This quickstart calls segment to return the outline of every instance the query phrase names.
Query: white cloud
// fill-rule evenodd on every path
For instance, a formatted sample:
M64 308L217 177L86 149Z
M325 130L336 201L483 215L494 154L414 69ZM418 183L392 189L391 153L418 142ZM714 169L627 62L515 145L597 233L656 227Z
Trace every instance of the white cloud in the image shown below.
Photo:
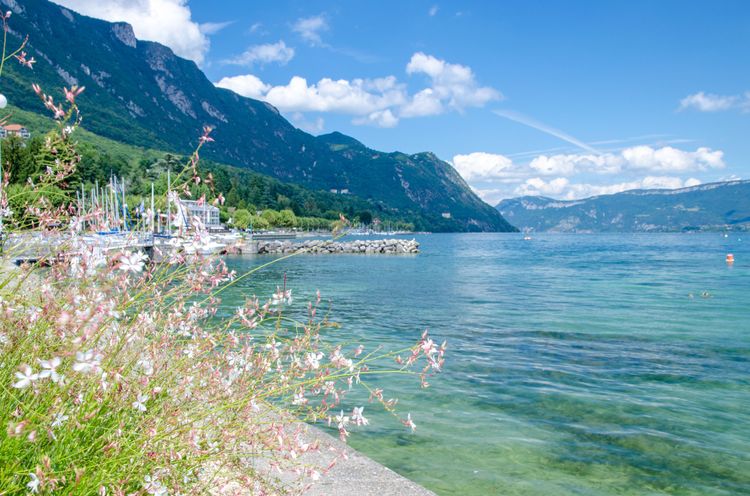
M563 199L576 199L594 195L607 194L638 188L678 188L700 184L700 179L682 176L693 173L706 173L724 168L723 151L700 147L693 151L681 150L667 146L658 148L642 145L625 148L616 153L539 155L524 163L516 163L510 156L479 152L454 156L452 164L459 173L485 201L494 204L501 199L525 195L540 195Z
M583 149L592 153L598 153L597 150L580 140L560 130L531 118L520 113L508 110L496 110L492 112L497 115L525 125L575 145Z
M388 109L373 112L365 117L354 119L353 123L360 125L374 125L383 128L388 128L395 127L398 123L398 118Z
M321 37L321 33L328 30L329 26L325 16L321 14L321 15L298 19L291 28L295 33L299 34L302 39L313 46L323 46L324 44Z
M282 65L287 63L295 56L295 51L293 47L288 47L284 41L281 40L275 43L256 45L250 47L240 55L224 62L228 64L249 66L257 63L264 64L273 62L277 62Z
M355 79L350 81L342 79L336 80L325 78L310 86L304 78L294 76L287 85L272 87L266 94L264 99L283 111L294 111L331 112L362 116L402 104L405 99L405 91L402 85L399 85L394 77L380 78L375 80Z
M443 105L439 97L432 88L427 88L416 93L408 103L401 108L400 112L400 116L405 118L435 115L441 114L444 110Z
M553 196L558 197L570 186L570 181L566 178L556 178L549 181L546 181L540 178L530 178L516 188L514 193L518 196Z
M511 159L503 155L479 152L463 155L457 155L453 157L453 166L466 181L471 181L475 179L494 179L506 177L513 175L514 165Z
M373 125L381 127L394 127L398 122L398 118L391 109L397 108L405 103L407 99L405 87L392 76L374 79L334 80L326 77L313 84L309 84L305 78L293 76L287 85L269 86L253 75L224 77L216 85L236 92L241 95L267 101L283 112L328 112L355 116L353 123L361 125Z
M435 5L431 6L428 12L428 13L430 17L434 17L438 12L439 11L439 7L438 5Z
M516 188L513 192L514 196L549 196L560 199L573 200L593 196L613 194L634 189L674 189L699 185L701 181L695 178L682 179L678 177L668 176L647 176L638 180L609 184L571 183L569 179L561 177L546 181L540 178L530 178Z
M317 117L311 121L307 119L304 114L298 112L293 114L290 119L293 124L299 128L309 133L317 135L321 133L324 129L324 119L321 117Z
M643 145L626 148L617 153L589 154L576 154L540 155L529 162L529 168L542 175L560 175L567 176L587 172L599 174L616 174L628 171L640 171L681 173L695 171L704 171L724 168L723 152L719 150L714 151L705 147L701 147L692 152L682 150L669 146L654 148L650 146Z
M687 152L668 146L657 149L647 146L628 147L620 153L622 158L626 161L628 168L664 172L676 172L701 171L724 168L723 152L719 150L715 151L705 147L700 147L694 152Z
M234 21L227 21L223 22L210 22L202 23L198 26L202 34L209 35L216 34L224 29L234 23Z
M642 145L626 148L617 153L539 155L526 164L516 164L508 156L479 152L463 155L456 155L453 159L454 166L466 181L511 178L527 178L533 176L560 176L567 177L587 173L603 175L626 173L676 173L699 172L725 168L722 151L701 147L693 151L686 151L667 146L659 148Z
M169 47L178 55L201 64L209 48L209 39L198 24L192 20L191 12L186 0L56 0L57 3L82 14L114 22L123 21L131 24L137 38L161 43Z
M417 52L411 58L406 68L407 75L422 73L427 75L431 82L431 87L437 97L455 109L460 111L467 107L481 107L491 101L502 99L501 93L490 87L478 86L471 68L458 64L452 64L422 52Z
M701 92L684 97L680 102L679 110L694 109L703 112L717 112L737 108L744 112L750 111L750 92L747 92L743 95L721 95Z
M500 93L491 88L478 86L470 68L456 64L449 64L444 61L422 54L414 54L407 70L411 72L424 72L430 76L432 85L419 91L413 95L409 95L405 84L399 82L395 76L370 79L357 78L353 80L324 78L315 83L310 83L303 77L293 75L288 84L274 86L266 84L256 76L250 74L223 78L216 85L249 97L267 101L283 112L330 112L354 116L353 123L360 125L373 125L381 127L395 127L400 119L439 114L449 109L460 110L467 106L480 106L491 100L500 97ZM242 55L242 61L261 60L260 52L251 50ZM271 50L268 50L267 60L271 59Z
M267 91L271 88L270 85L265 84L257 77L251 74L250 74L231 77L226 77L220 80L216 85L216 86L234 91L236 93L251 98L258 99L262 99Z

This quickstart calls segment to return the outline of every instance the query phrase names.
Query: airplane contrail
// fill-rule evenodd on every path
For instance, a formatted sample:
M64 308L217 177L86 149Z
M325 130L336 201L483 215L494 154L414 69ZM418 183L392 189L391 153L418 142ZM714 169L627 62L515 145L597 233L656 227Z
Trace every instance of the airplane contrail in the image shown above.
M600 152L594 148L578 139L562 131L535 120L517 112L506 110L494 110L493 113L497 115L525 125L543 132L563 140L591 153L597 154L597 156Z

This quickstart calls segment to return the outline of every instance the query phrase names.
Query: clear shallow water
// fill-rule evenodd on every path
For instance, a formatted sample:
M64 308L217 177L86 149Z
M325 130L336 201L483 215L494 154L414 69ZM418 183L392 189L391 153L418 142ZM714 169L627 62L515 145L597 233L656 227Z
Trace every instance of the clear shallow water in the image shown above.
M413 380L383 379L382 383L400 399L401 412L413 412L419 430L411 435L392 419L365 408L375 427L352 435L350 445L440 494L578 495L643 494L727 495L750 494L750 235L699 234L539 235L527 242L517 234L449 234L418 237L423 249L419 256L307 255L281 262L224 298L229 306L247 294L268 295L286 272L300 307L319 289L332 303L332 318L344 325L331 333L334 340L364 342L370 349L382 341L394 346L409 346L426 327L437 340L450 342L446 371L431 381L432 387L424 393ZM240 271L267 261L268 257L230 258L230 264ZM732 251L737 263L728 268L723 257Z

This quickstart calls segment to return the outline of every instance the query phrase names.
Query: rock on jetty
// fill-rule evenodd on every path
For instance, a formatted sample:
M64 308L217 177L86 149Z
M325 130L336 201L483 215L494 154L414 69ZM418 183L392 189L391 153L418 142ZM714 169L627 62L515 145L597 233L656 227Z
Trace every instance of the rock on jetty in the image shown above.
M286 254L298 252L321 254L353 253L374 254L413 254L419 252L419 244L416 240L398 239L378 239L376 240L358 240L339 242L328 240L310 240L299 243L289 241L271 240L262 240L256 241L257 245L255 252L259 254Z

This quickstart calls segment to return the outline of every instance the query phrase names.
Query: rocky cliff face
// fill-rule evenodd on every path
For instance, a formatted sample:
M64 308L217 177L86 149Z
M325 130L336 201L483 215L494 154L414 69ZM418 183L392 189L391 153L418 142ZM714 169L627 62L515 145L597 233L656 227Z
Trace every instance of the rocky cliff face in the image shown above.
M468 230L501 231L513 229L497 211L477 198L450 165L431 154L410 155L379 152L351 144L352 139L338 134L317 138L294 127L270 105L214 86L193 62L178 57L168 48L156 43L137 40L130 26L124 23L110 23L83 16L45 0L0 0L8 8L14 12L12 37L30 36L28 53L39 61L32 73L10 65L2 89L12 102L25 110L40 111L40 104L29 88L32 81L40 82L47 89L78 84L88 88L79 100L85 114L84 126L99 134L134 145L180 152L191 151L202 125L212 125L217 143L205 152L207 158L250 169L314 189L344 189L381 207L417 213L431 230ZM345 138L344 148L335 142L339 136ZM450 219L443 218L443 213L450 213Z

